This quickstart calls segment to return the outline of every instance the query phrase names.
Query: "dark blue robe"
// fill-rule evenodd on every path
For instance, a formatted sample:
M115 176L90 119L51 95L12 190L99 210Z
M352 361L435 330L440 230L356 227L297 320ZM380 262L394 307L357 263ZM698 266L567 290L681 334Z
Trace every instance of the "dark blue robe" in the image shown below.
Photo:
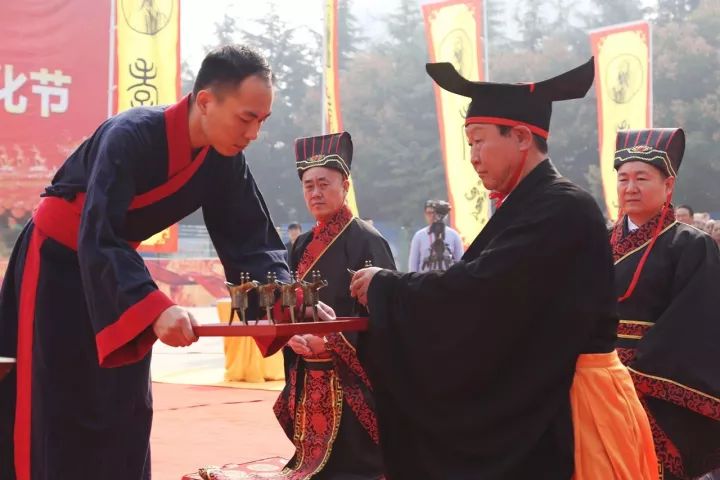
M151 323L173 303L157 287L133 244L152 236L200 208L229 282L239 283L241 271L261 280L269 270L277 273L279 280L288 281L285 249L271 221L268 211L242 154L226 158L210 148L191 153L188 126L188 98L174 106L133 109L109 119L68 158L46 190L42 204L17 241L0 294L0 356L18 357L17 369L0 382L0 479L85 479L122 480L150 478L149 438L152 416L152 402L149 367L154 336Z

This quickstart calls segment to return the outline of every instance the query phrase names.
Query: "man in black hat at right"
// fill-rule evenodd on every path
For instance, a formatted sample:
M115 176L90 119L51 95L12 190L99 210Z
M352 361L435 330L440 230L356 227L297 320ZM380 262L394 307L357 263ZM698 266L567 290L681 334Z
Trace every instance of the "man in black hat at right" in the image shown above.
M618 351L623 362L629 368L637 390L649 416L663 480L694 479L720 466L720 306L720 256L717 246L710 236L694 227L677 221L671 202L685 147L685 134L679 127L618 131L614 165L618 173L617 188L621 214L611 236L618 298L619 327Z
M612 260L603 215L590 195L559 175L546 153L552 102L583 97L594 81L593 61L541 83L517 84L478 83L464 79L449 63L427 64L428 73L442 89L472 98L464 124L474 168L496 202L497 210L460 260L446 271L402 274L376 268L362 269L352 279L351 292L370 309L370 325L361 354L374 388L387 479L510 480L532 478L555 480L657 479L657 467L648 420L637 398L629 375L615 354L616 326Z

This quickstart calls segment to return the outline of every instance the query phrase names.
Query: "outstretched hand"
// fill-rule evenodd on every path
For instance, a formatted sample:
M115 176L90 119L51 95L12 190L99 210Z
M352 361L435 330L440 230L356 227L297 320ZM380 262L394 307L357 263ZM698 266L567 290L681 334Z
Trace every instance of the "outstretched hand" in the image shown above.
M374 276L382 269L377 267L367 267L369 268L364 268L358 271L354 274L350 284L350 292L351 296L357 299L360 304L367 306L367 291Z

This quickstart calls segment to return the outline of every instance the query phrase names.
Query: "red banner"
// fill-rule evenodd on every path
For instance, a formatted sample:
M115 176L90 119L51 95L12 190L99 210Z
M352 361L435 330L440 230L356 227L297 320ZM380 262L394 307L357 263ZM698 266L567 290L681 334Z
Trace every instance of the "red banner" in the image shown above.
M93 0L1 0L0 5L0 126L0 232L22 225L39 199L39 195L67 156L108 116L108 85L110 24L111 6L109 1Z

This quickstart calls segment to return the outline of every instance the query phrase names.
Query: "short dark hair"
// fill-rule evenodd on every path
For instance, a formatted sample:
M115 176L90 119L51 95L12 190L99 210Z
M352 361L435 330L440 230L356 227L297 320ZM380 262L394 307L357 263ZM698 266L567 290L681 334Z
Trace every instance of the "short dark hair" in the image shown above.
M694 212L695 213L692 207L686 204L682 204L678 206L677 205L676 210L682 208L687 209L690 215L690 216L694 216Z
M212 87L235 87L248 77L255 75L272 82L273 78L271 69L266 59L260 54L247 46L235 45L226 45L215 49L206 55L202 63L193 87L193 95L197 95L198 91Z
M548 152L548 145L546 139L536 134L533 134L533 140L536 147L540 152L544 154ZM508 136L512 130L512 126L497 125L499 132L502 136Z
M296 229L301 231L302 229L301 225L299 223L295 222L291 223L289 223L287 227L287 230Z

